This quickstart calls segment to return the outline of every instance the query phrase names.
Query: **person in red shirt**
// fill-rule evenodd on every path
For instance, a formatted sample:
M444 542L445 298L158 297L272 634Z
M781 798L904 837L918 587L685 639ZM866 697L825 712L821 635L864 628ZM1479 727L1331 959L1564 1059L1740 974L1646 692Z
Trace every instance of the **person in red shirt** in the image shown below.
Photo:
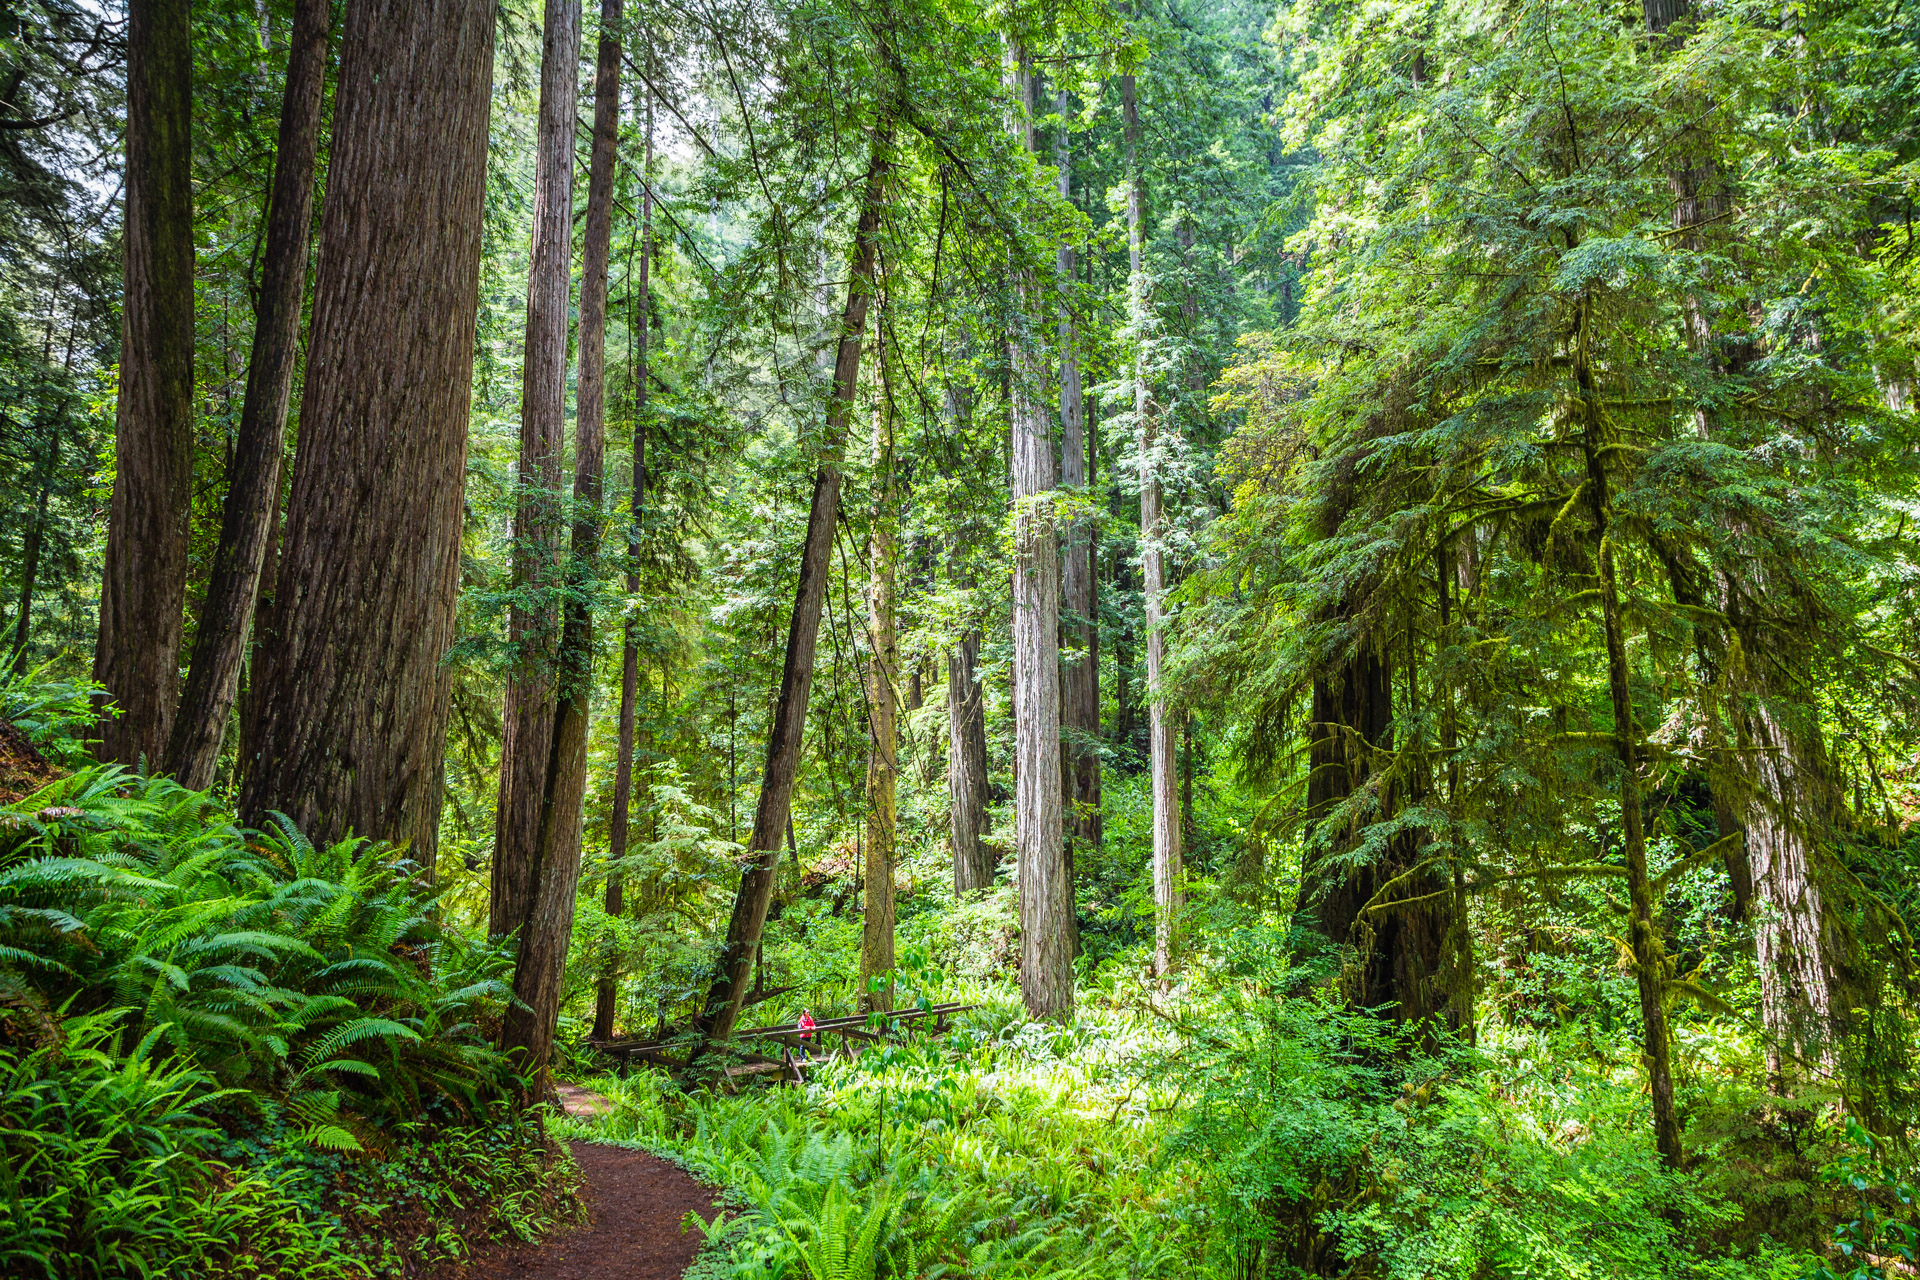
M797 1023L797 1028L800 1034L801 1048L801 1056L803 1060L810 1060L810 1051L811 1043L817 1024L808 1010L803 1009Z

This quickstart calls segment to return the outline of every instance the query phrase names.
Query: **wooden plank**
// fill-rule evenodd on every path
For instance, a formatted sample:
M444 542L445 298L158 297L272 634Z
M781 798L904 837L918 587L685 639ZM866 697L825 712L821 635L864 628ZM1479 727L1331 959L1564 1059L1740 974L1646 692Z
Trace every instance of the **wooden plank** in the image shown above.
M726 1076L733 1077L786 1071L785 1064L777 1062L755 1062L724 1068Z

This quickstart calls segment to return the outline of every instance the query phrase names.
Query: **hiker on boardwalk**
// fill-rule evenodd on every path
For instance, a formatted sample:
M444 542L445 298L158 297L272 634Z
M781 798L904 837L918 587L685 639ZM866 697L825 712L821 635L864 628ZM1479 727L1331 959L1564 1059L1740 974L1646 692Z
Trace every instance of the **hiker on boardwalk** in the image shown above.
M801 1056L803 1060L810 1060L810 1052L811 1042L817 1025L809 1010L803 1009L796 1024L801 1044Z

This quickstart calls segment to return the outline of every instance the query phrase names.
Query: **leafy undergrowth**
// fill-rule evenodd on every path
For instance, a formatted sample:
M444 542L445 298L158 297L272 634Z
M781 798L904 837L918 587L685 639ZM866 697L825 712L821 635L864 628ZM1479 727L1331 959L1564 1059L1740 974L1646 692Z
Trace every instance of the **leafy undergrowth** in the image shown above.
M321 849L283 820L267 832L243 829L208 795L111 767L82 765L0 810L0 1275L70 1280L157 1275L312 1277L415 1275L491 1239L528 1239L579 1214L577 1169L531 1115L512 1111L517 1082L492 1043L509 992L502 950L449 931L401 852L350 839ZM83 689L23 726L35 743L58 739L58 721L88 716Z
M1625 1049L1584 1059L1553 1051L1538 1033L1492 1027L1481 1047L1415 1052L1384 1021L1342 1008L1327 989L1294 972L1283 947L1251 930L1233 952L1196 967L1187 988L1163 1000L1143 986L1088 1002L1071 1030L1024 1021L1012 991L970 990L982 1004L957 1031L817 1068L806 1088L762 1087L737 1095L683 1091L659 1072L594 1080L617 1104L605 1120L568 1122L567 1132L646 1145L732 1190L734 1212L711 1232L701 1275L760 1280L874 1280L879 1277L1232 1278L1330 1276L1406 1279L1534 1276L1692 1280L1795 1280L1819 1265L1812 1256L1745 1229L1718 1150L1704 1144L1687 1172L1665 1171L1651 1146L1645 1099ZM1758 1107L1758 1098L1709 1099L1702 1084L1695 1115Z

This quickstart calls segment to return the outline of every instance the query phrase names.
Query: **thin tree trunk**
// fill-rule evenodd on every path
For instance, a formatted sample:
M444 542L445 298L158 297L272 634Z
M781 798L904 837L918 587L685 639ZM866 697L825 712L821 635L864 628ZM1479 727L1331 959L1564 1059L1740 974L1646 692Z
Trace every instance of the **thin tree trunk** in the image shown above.
M27 649L39 562L42 554L52 483L59 464L60 438L58 431L49 431L43 456L33 519L22 549L22 577L10 670L15 676L25 671L28 661Z
M885 1010L893 1008L891 973L894 966L895 901L893 884L897 825L897 715L894 692L899 662L895 601L897 565L898 495L895 484L891 414L887 395L885 353L877 336L874 349L878 386L873 444L874 494L870 518L869 557L870 566L869 603L871 653L868 662L868 704L872 737L867 776L861 988L864 1007ZM873 990L876 978L886 983L880 991Z
M115 435L115 480L110 507L93 678L121 713L100 718L98 758L159 769L170 736L179 690L178 663L183 634L194 431L194 265L191 148L192 49L189 0L130 0L127 25L127 99L122 338Z
M641 239L637 281L629 282L638 294L639 321L629 328L634 345L632 480L626 554L626 589L630 596L640 592L639 547L646 500L646 417L650 319L649 266L652 202L651 186L652 120L651 90L641 89L647 105L641 178ZM609 836L609 859L618 867L629 849L638 699L639 625L637 617L630 615L624 628L615 782ZM617 972L611 959L597 986L593 1037L604 1040L613 1034ZM596 145L600 136L599 87L612 75L616 106L619 65L618 37L612 42L613 64L608 71L609 39L603 33L596 91ZM617 868L608 875L604 906L609 917L617 920L623 909L623 875ZM602 31L619 32L620 0L603 0Z
M561 482L570 309L573 147L581 22L578 0L547 0L544 13L540 98L536 131L532 242L526 310L517 506L514 524L513 581L516 598L508 625L515 658L507 680L489 920L489 933L497 938L523 927L532 908L541 827L558 707L557 682L562 613L553 600L560 582Z
M1446 805L1453 851L1448 859L1452 893L1452 916L1448 923L1448 950L1453 967L1448 994L1452 1024L1470 1046L1477 1038L1474 998L1475 967L1461 844L1466 835L1458 822L1460 781L1457 693L1451 681L1441 682L1441 735ZM1441 667L1440 651L1455 642L1452 632L1452 599L1455 571L1448 546L1443 543L1436 553L1438 609L1441 634L1436 639L1435 668Z
M948 775L954 892L958 895L990 887L996 870L995 861L983 840L988 832L984 688L977 671L982 640L979 628L970 625L961 633L947 657ZM956 437L971 425L971 400L967 387L949 382L945 394L948 422ZM975 584L966 564L966 535L957 532L949 552L953 585L969 594Z
M451 675L443 660L453 640L463 521L462 506L483 217L495 6L485 0L371 0L347 8L298 451L266 645L256 666L261 711L240 805L244 818L257 824L270 809L286 812L318 842L355 834L409 844L412 857L431 873L438 832Z
M1123 753L1116 764L1123 769L1133 750L1136 729L1135 666L1131 610L1122 609L1114 634L1115 688L1115 713L1111 736L1112 746ZM1130 575L1120 547L1116 544L1112 559L1110 580L1118 592L1130 586ZM1119 505L1117 494L1115 506ZM1116 517L1123 513L1115 511Z
M1056 487L1056 465L1043 393L1047 375L1037 333L1011 333L1011 479L1015 511L1013 589L1013 657L1015 740L1015 838L1019 887L1022 995L1029 1015L1069 1023L1073 1020L1073 890L1063 837L1061 789L1058 535L1049 505ZM1011 52L1016 96L1015 135L1030 152L1034 149L1034 79L1028 55L1016 45ZM1022 326L1034 313L1035 284L1027 272L1016 270L1017 315Z
M781 837L788 818L798 768L819 628L830 572L829 557L838 516L842 479L840 463L857 382L867 310L874 285L880 223L892 141L891 122L883 118L875 124L851 258L848 288L834 367L834 383L827 409L827 438L815 480L778 695L768 742L768 753L749 846L751 862L742 877L715 979L710 989L703 1021L708 1037L722 1040L732 1035L760 943L774 884Z
M1062 644L1068 655L1062 672L1062 713L1069 862L1075 845L1097 846L1101 840L1099 731L1098 636L1091 520L1076 519L1065 531L1062 562L1064 622ZM1091 436L1086 428L1076 328L1070 308L1063 303L1058 320L1061 367L1061 410L1060 483L1064 488L1083 489L1088 485ZM1063 123L1056 140L1055 154L1058 191L1063 200L1071 199L1071 138ZM1075 251L1064 241L1057 250L1057 276L1064 291L1075 280ZM1070 109L1069 97L1063 90L1056 96L1056 111L1064 121Z
M297 356L307 266L331 8L329 0L296 0L250 361L220 533L185 688L169 746L169 769L184 786L198 790L211 785L238 688L241 668L259 596L261 573L278 505L288 408Z
M1665 1005L1666 961L1662 939L1655 922L1652 883L1647 865L1641 794L1637 768L1637 733L1632 716L1624 625L1621 614L1610 529L1611 506L1607 475L1600 459L1602 421L1594 399L1593 381L1586 359L1590 303L1582 302L1573 364L1585 418L1584 446L1589 510L1594 527L1615 741L1621 769L1621 811L1631 913L1629 928L1643 1021L1643 1053L1648 1070L1657 1150L1669 1168L1678 1168L1682 1160L1681 1134L1675 1106Z
M1148 318L1144 266L1144 185L1139 155L1139 125L1133 75L1120 77L1128 176L1129 310L1138 345L1134 371L1136 437L1140 463L1139 480L1150 773L1153 814L1153 866L1155 917L1154 975L1166 979L1177 945L1176 929L1183 898L1180 806L1177 786L1173 721L1162 686L1166 652L1161 596L1166 588L1162 496L1156 458L1157 432L1152 410L1144 329Z

